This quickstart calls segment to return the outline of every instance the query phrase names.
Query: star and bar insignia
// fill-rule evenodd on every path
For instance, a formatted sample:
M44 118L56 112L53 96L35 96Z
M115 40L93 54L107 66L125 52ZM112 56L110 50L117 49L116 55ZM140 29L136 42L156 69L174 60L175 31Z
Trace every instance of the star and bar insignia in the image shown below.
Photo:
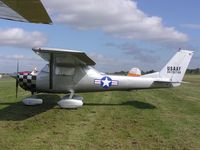
M119 82L120 81L114 80L113 80L108 76L104 76L104 77L100 79L96 79L94 80L94 84L100 85L105 89L107 89L112 86L118 86Z

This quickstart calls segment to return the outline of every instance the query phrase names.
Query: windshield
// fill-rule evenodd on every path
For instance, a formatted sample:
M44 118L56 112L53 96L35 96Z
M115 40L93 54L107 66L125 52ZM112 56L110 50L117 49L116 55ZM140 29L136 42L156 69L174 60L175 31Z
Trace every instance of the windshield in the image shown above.
M47 63L45 66L41 71L42 72L50 73L49 72L49 65Z

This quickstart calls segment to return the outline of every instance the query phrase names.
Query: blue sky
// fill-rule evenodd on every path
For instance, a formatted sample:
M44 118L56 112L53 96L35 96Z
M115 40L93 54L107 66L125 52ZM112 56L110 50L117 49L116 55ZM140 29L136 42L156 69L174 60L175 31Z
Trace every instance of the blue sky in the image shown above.
M106 72L110 72L124 70L128 70L134 67L138 67L143 70L148 70L153 69L159 71L163 66L173 55L179 48L185 48L194 50L195 54L189 68L195 68L200 67L200 53L199 49L200 29L199 11L200 2L195 0L187 0L183 1L179 0L174 1L170 0L167 1L161 0L148 1L144 0L133 1L129 0L104 0L100 1L94 0L60 0L56 1L42 0L43 4L47 9L54 23L53 25L32 24L2 20L0 20L0 31L1 35L0 40L0 72L15 72L17 58L20 62L20 70L31 70L35 67L40 68L47 63L38 56L32 52L31 48L35 46L65 48L85 51L93 60L97 62L96 68L101 71Z

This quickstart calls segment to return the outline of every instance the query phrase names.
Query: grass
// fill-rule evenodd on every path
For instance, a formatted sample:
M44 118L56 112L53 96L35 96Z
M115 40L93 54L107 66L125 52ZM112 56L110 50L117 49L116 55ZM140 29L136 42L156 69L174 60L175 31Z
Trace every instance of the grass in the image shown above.
M15 98L15 81L11 79L0 80L0 149L14 149L18 150L35 149L90 149L165 149L190 149L192 150L200 148L200 97L199 93L200 89L200 75L189 75L184 79L189 83L173 89L148 90L131 92L115 92L93 93L80 93L84 98L84 106L76 110L70 110L60 109L56 103L60 98L61 95L51 95L39 94L44 100L44 104L37 106L24 106L20 101L31 94L20 89L18 99Z

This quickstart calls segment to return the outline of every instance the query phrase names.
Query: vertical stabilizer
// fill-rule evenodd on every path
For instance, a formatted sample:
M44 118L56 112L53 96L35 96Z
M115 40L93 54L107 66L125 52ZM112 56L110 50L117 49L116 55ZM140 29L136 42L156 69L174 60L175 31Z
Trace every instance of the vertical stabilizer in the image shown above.
M183 78L190 61L193 55L193 51L183 50L179 50L170 60L160 72L159 75L162 78L168 78L173 82L181 82Z

